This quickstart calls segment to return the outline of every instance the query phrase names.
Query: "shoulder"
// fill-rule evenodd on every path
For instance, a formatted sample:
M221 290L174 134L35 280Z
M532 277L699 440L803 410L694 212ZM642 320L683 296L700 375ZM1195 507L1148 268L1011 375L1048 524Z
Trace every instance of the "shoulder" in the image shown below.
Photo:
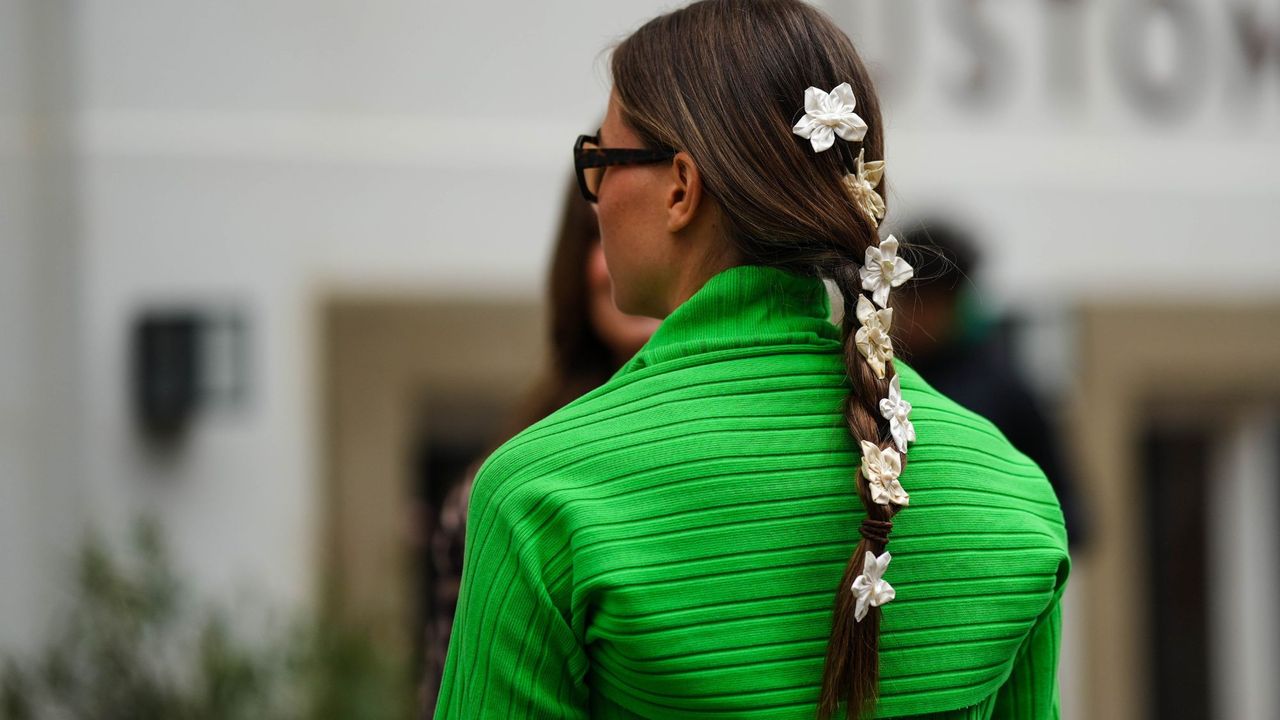
M738 348L673 359L632 369L625 367L604 384L579 397L518 433L487 458L479 476L517 476L582 452L587 446L600 453L636 442L639 431L678 429L677 423L707 415L707 408L747 396L757 398L770 393L792 393L813 388L839 391L845 381L843 365L838 352L824 346L798 345Z
M918 441L911 445L901 479L911 501L895 518L891 544L898 596L885 611L882 632L883 713L891 715L930 712L977 702L997 689L1010 674L1014 659L1037 623L1059 604L1071 568L1062 511L1051 485L1038 465L1014 447L993 424L938 392L905 363L896 363L905 397L909 403ZM909 680L898 679L918 673L920 666L949 670Z
M1016 448L994 424L939 393L907 365L899 364L904 398L912 404L911 417L918 440L910 447L902 481L911 496L911 504L900 517L904 528L937 535L941 542L966 542L966 537L947 539L949 532L986 539L976 541L1003 547L1022 547L1032 554L1040 553L1048 566L1066 561L1067 539L1063 511L1054 490L1041 468L1025 454Z
M1041 468L1017 447L988 419L963 407L929 385L925 379L904 363L898 363L904 397L912 406L910 415L918 437L909 450L910 465L925 489L943 488L977 494L971 499L994 506L1013 505L1034 510L1050 525L1062 526L1061 509L1053 489Z
M590 462L590 456L604 454L622 445L622 440L635 427L633 406L644 395L614 392L610 382L577 398L522 430L495 449L480 465L474 477L469 503L468 533L474 527L489 528L498 524L508 533L545 539L553 535L556 528L549 520L559 520L557 510L572 501L599 471Z

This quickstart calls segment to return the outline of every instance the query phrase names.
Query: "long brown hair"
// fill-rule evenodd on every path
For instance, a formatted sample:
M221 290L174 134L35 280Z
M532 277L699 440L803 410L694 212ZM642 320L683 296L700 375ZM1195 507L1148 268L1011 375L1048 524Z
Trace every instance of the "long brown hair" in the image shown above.
M689 153L697 163L707 191L718 202L726 217L728 237L747 262L833 280L843 296L844 359L851 388L842 411L853 439L888 447L888 427L877 410L894 374L891 366L883 380L878 378L853 344L858 325L854 308L861 289L857 270L868 247L879 243L875 222L861 213L842 181L853 153L862 148L868 161L884 159L880 106L868 73L847 36L822 12L798 0L703 0L650 21L613 48L611 69L622 117L650 147L672 147ZM861 572L864 553L882 554L887 543L887 530L861 539L836 590L832 625L818 705L818 717L829 718L844 702L848 718L874 707L878 685L878 643L880 610L873 607L861 622L854 622L855 597L850 586ZM803 96L810 85L826 91L848 81L857 101L856 111L870 127L858 145L817 153L791 129L803 113ZM867 479L857 471L854 484L870 521L889 522L898 506L872 503Z
M616 352L601 336L593 323L590 312L591 300L586 270L588 257L599 241L599 230L594 211L581 194L574 177L570 176L565 186L559 223L546 279L548 302L544 310L549 352L537 381L496 434L485 457L512 436L580 396L605 383L621 366Z

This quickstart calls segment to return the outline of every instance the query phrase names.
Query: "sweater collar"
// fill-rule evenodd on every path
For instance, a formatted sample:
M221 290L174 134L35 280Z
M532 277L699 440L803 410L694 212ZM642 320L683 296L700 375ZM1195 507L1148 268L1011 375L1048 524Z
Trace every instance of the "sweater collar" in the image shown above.
M668 360L724 349L785 344L833 344L838 347L840 330L831 323L831 300L822 279L799 275L776 267L757 265L740 265L723 270L708 279L700 289L668 315L643 347L614 376L620 375Z

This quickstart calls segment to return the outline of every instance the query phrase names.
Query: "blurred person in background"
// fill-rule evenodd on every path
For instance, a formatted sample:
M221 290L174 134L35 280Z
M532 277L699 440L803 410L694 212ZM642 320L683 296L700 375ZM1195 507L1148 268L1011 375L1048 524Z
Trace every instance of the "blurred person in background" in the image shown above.
M1062 511L1045 474L986 420L941 394L893 354L891 293L912 275L892 236L882 237L884 128L871 78L847 36L822 11L800 0L704 0L653 19L620 42L611 55L612 89L603 126L573 145L580 190L595 205L616 303L626 313L664 319L645 345L608 381L517 434L488 457L473 484L459 598L435 718L839 717L1044 718L1058 715L1057 668L1063 594L1070 568ZM844 311L836 327L825 279L835 283Z
M1017 449L1025 453L1045 472L1061 504L1072 550L1082 548L1087 532L1087 518L1062 451L1062 440L1016 359L1015 344L1019 323L1017 318L994 316L986 310L971 279L981 263L981 254L971 235L959 223L934 216L908 225L899 235L917 273L906 288L910 293L895 309L895 325L899 330L900 352L933 387L967 408L992 421Z
M656 319L620 313L612 298L612 285L601 246L595 211L581 195L575 179L566 192L548 276L548 321L551 356L542 377L499 432L489 450L477 457L449 490L433 522L428 522L427 553L431 581L427 600L423 674L420 692L423 713L429 717L434 709L453 621L461 574L468 502L474 475L487 456L510 437L608 380L647 340L660 323Z

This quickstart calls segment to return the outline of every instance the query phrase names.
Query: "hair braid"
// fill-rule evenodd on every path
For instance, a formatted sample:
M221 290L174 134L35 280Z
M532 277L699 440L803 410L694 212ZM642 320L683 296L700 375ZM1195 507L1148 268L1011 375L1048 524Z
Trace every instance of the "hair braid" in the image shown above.
M873 607L861 621L854 622L856 596L849 590L856 577L862 573L865 553L879 555L886 551L891 521L900 507L892 504L884 505L872 501L868 480L860 469L856 474L857 491L868 517L860 531L861 539L847 564L836 596L831 637L828 647L818 714L819 718L828 718L837 711L839 703L847 702L847 717L856 717L875 702L879 678L878 653L880 610ZM885 449L886 423L878 411L878 400L885 396L892 369L887 369L885 381L879 378L856 347L854 340L858 326L854 305L861 291L857 263L848 263L836 268L831 275L843 299L842 335L844 361L852 389L844 403L844 416L850 432L857 442L868 441Z

